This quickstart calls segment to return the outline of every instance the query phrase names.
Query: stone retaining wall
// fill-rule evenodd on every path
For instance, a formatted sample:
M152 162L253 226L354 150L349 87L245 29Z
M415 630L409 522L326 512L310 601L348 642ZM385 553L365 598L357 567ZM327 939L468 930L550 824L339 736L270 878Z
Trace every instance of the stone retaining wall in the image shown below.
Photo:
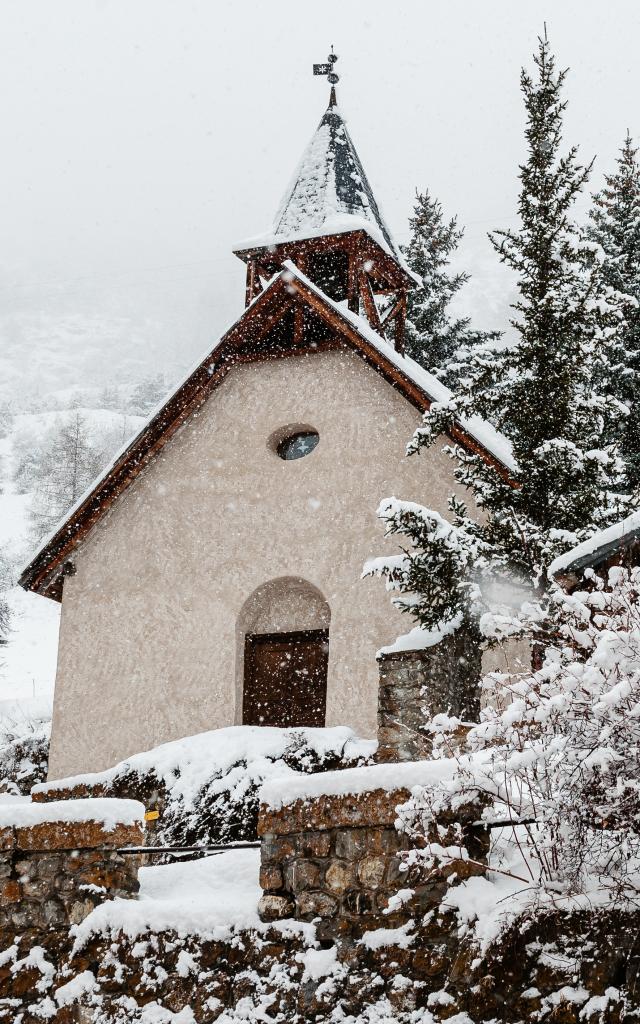
M57 966L70 951L72 944L71 926L79 923L100 903L115 896L134 897L138 891L138 871L142 857L117 853L119 847L142 844L143 824L131 824L129 816L108 830L100 820L65 821L61 809L59 819L0 827L0 1022L15 1020L19 1009L42 997L48 979L53 979ZM3 808L3 824L10 814Z
M436 714L447 713L468 722L478 720L480 711L480 692L479 683L482 676L482 655L478 638L461 629L432 647L422 650L396 652L379 655L378 728L379 746L376 759L381 762L421 760L431 757L431 738L424 728L425 723Z
M369 929L398 927L416 914L439 906L447 887L447 879L455 873L459 879L483 873L488 844L486 829L472 824L478 817L478 807L470 807L457 814L456 821L466 822L465 846L474 863L462 858L425 877L407 874L402 868L402 854L410 848L409 838L394 828L397 806L410 798L408 789L389 791L378 789L356 796L322 796L309 800L301 800L275 811L263 804L258 827L262 842L260 883L264 891L259 908L262 920L270 921L291 917L304 921L316 921L318 937L323 941L354 937ZM410 887L413 891L409 905L394 905L398 891ZM446 835L446 826L453 823L442 821L445 830L437 837L443 845L454 840Z

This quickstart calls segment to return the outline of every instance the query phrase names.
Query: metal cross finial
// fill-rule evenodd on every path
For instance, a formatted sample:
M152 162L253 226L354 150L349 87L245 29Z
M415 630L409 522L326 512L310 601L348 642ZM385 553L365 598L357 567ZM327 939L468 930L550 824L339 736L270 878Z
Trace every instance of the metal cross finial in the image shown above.
M334 69L338 56L334 53L332 44L331 52L328 56L327 63L317 64L313 64L313 74L316 75L326 76L331 85L331 89L329 107L336 106L337 101L336 96L335 85L339 82L339 77Z

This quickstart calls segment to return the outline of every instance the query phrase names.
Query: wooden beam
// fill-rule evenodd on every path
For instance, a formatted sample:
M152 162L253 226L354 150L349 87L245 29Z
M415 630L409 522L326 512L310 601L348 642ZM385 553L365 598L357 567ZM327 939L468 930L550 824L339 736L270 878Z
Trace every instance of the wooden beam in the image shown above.
M400 297L399 308L395 316L395 324L394 341L396 351L403 355L405 352L405 333L407 309L407 296L405 291Z
M366 273L363 269L359 274L360 295L362 297L367 317L372 328L383 336L383 328L372 291L370 282Z
M348 255L348 274L347 299L348 309L359 315L358 267L358 251L354 248Z
M245 306L249 306L254 299L262 292L262 284L260 278L260 269L257 260L251 259L247 266L246 286L245 299Z
M402 296L399 296L394 304L388 308L382 317L381 320L383 327L389 321L393 319L397 314L400 308L402 301Z

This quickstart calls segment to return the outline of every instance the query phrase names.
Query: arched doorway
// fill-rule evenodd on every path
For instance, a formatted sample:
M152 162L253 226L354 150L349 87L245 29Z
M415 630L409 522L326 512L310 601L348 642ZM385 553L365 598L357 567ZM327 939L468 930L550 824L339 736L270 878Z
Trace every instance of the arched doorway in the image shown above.
M283 727L321 727L325 725L330 609L322 594L307 581L294 577L283 577L264 584L255 591L245 603L238 621L238 655L242 700L242 723L246 725L261 725Z

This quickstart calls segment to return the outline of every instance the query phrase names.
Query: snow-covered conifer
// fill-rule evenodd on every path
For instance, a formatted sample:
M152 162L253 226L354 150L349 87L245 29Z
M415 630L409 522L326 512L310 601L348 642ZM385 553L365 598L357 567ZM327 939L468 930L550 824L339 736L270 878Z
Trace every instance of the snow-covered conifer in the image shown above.
M513 458L502 467L460 446L448 447L456 463L455 478L472 493L477 510L470 514L458 498L451 499L452 525L437 528L432 510L408 513L402 505L381 505L388 532L404 536L403 555L374 561L368 568L386 579L395 603L429 629L459 618L467 630L475 630L478 618L503 604L508 618L512 596L546 581L545 569L554 557L621 516L626 502L617 494L625 468L612 436L626 409L610 394L607 379L617 358L622 317L622 297L605 283L598 248L583 238L570 217L574 202L587 180L590 168L579 165L575 147L561 154L564 102L560 96L566 72L557 72L546 38L540 40L533 77L524 69L520 80L526 108L527 157L520 170L519 229L496 232L491 238L501 258L517 275L519 296L514 306L515 345L502 346L489 343L477 346L463 370L456 395L432 405L409 445L410 454L439 442L458 423L478 415L494 423L510 442ZM503 638L493 635L486 643L498 642Z
M131 394L129 404L129 412L138 415L146 415L166 397L167 386L164 374L157 374L145 378L136 385Z
M464 234L455 217L445 222L440 203L427 192L417 193L412 217L410 219L411 239L403 251L409 266L422 280L421 286L411 291L408 296L406 335L406 353L449 384L455 379L455 364L461 352L476 344L499 338L498 332L487 333L470 329L470 318L455 317L450 308L451 302L469 279L467 272L451 272L450 263Z
M413 502L390 498L381 503L377 513L385 524L385 535L401 537L402 554L371 559L364 568L364 576L376 575L385 579L394 603L399 610L409 613L424 630L435 630L458 625L465 621L468 628L474 629L482 608L482 578L490 562L490 553L477 531L468 529L468 521L453 499L450 504L452 523L436 512Z
M603 254L602 270L606 284L624 295L624 326L621 338L621 365L611 380L612 392L629 407L621 438L621 445L630 487L637 489L640 485L640 167L631 137L627 134L619 155L615 172L605 176L605 187L595 195L587 236L601 247Z
M12 585L12 575L10 562L4 551L0 548L0 644L5 644L7 641L7 636L10 628L11 614L9 605L4 596L4 592Z
M581 235L570 217L575 199L586 182L590 168L579 165L575 147L561 155L563 113L566 105L560 96L566 72L558 72L545 38L535 55L536 77L523 70L521 80L526 110L527 157L520 170L519 229L496 232L491 238L501 258L517 275L519 296L514 306L515 344L505 347L481 346L467 365L456 396L432 407L412 441L412 451L432 444L458 419L479 415L493 422L510 440L516 465L507 477L480 456L457 449L457 479L471 490L488 518L484 526L467 525L493 547L499 562L530 577L537 577L553 557L620 515L623 503L616 498L624 467L615 443L604 443L627 410L609 393L608 376L614 372L623 320L621 296L605 283L600 255Z

